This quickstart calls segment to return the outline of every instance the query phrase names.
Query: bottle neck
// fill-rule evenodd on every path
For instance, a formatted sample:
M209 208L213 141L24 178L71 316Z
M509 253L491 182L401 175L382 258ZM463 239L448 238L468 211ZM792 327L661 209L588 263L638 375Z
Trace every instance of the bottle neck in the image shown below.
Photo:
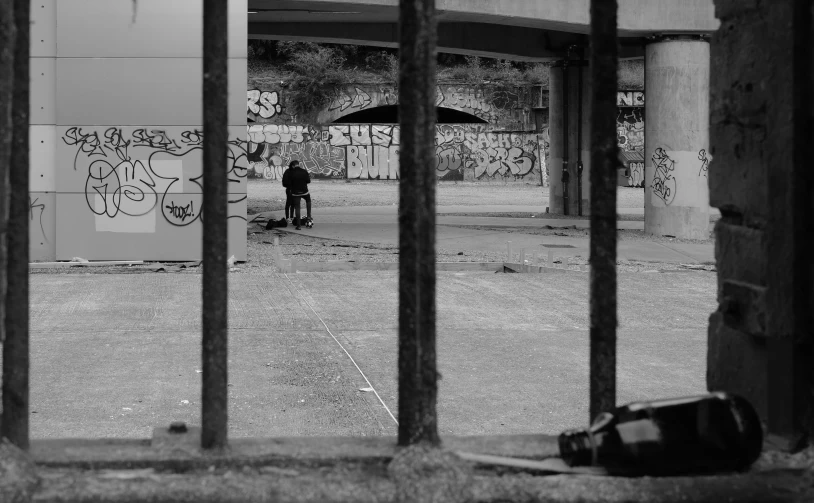
M598 452L599 446L596 438L593 433L586 429L580 430L572 430L564 432L559 436L558 440L561 458L570 466L588 466L596 464L598 460Z

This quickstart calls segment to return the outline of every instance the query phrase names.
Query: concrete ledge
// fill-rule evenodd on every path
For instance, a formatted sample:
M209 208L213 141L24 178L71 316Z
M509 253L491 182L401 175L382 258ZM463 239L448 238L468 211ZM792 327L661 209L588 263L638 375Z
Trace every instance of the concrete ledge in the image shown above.
M226 453L203 453L196 449L151 448L149 440L41 440L32 442L32 452L41 482L33 499L38 502L143 501L182 502L380 502L399 501L398 485L386 468L397 451L394 437L350 438L309 438L233 439ZM743 474L700 477L630 478L568 475L543 476L465 463L469 478L467 501L482 502L511 501L536 502L713 502L728 501L751 502L781 502L814 501L814 477L811 471L785 468L769 469ZM490 437L450 437L444 439L444 449L534 458L552 457L556 452L555 437L540 435Z
M197 447L192 447L189 436L200 431L191 427L190 433L177 435L178 440L175 444L157 443L154 448L151 439L45 439L32 441L30 455L39 466L56 467L74 467L86 469L127 469L152 468L182 471L223 466L322 466L345 462L369 464L381 464L391 460L397 449L395 437L317 437L241 438L230 439L228 451L220 454L204 451ZM556 437L545 435L512 435L498 436L445 437L442 444L448 449L500 456L514 456L532 459L543 459L559 455Z

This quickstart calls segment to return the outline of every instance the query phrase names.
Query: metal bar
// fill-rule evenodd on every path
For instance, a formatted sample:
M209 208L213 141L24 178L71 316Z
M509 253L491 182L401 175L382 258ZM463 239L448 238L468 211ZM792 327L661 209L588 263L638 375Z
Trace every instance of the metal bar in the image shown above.
M202 421L201 444L204 449L222 449L227 444L227 316L228 294L227 235L227 142L228 138L227 117L228 92L227 83L227 46L228 10L226 0L204 0L203 5L203 164L203 275L202 360L203 364L202 383Z
M436 188L434 143L436 118L435 102L436 96L435 66L436 62L436 33L435 0L400 0L400 38L399 113L401 129L399 207L399 415L398 444L403 446L420 443L439 444L436 404L437 398L435 264L435 222Z
M616 359L617 291L616 258L617 246L616 213L616 175L619 162L615 123L616 105L618 53L617 28L617 0L591 0L590 63L592 84L591 167L590 195L591 199L590 263L590 418L616 407Z
M583 170L582 151L583 119L583 75L584 51L580 48L579 57L577 95L577 150L577 173L578 195L578 215L583 217Z
M5 437L21 449L28 450L29 446L29 211L29 127L30 25L30 0L14 0L14 19L16 27L16 42L14 52L14 82L12 111L12 147L9 166L13 166L9 174L10 183L7 271L8 293L5 300L5 340L3 346L3 364L2 387L3 420L0 429L0 436Z
M14 23L14 6L12 1L0 1L0 320L5 319L5 301L7 293L7 245L8 205L6 199L9 192L9 171L13 137L12 132L12 120L14 73L14 47L16 43L16 31ZM0 340L5 345L5 324L0 322Z
M563 124L562 128L563 142L562 165L561 179L563 186L563 215L570 215L569 186L570 175L569 164L570 157L569 144L569 136L570 132L569 125L569 102L570 92L569 83L570 59L566 59L563 63L562 68L563 75L562 86L563 90L562 95L562 102Z

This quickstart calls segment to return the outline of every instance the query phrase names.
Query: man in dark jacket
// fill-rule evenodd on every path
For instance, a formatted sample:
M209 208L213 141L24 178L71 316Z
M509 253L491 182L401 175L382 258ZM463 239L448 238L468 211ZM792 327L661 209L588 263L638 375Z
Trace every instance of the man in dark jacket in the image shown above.
M289 165L289 167L284 174L282 180L282 184L285 188L290 190L291 195L296 217L294 222L297 230L301 229L300 225L301 213L301 199L305 199L306 203L308 221L311 221L311 200L308 188L308 184L310 184L310 177L308 173L305 169L301 168L298 160L294 160Z

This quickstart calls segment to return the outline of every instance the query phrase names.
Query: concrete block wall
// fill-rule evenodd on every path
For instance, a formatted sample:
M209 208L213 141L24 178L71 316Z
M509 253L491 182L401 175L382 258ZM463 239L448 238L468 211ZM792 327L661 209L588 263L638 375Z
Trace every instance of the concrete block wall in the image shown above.
M32 115L31 244L33 260L66 260L76 256L88 259L192 260L202 258L201 204L202 200L202 3L198 0L43 0L32 3ZM246 127L242 108L246 83L247 0L229 0L229 114L231 159L226 167L230 180L229 252L241 261L246 259Z

